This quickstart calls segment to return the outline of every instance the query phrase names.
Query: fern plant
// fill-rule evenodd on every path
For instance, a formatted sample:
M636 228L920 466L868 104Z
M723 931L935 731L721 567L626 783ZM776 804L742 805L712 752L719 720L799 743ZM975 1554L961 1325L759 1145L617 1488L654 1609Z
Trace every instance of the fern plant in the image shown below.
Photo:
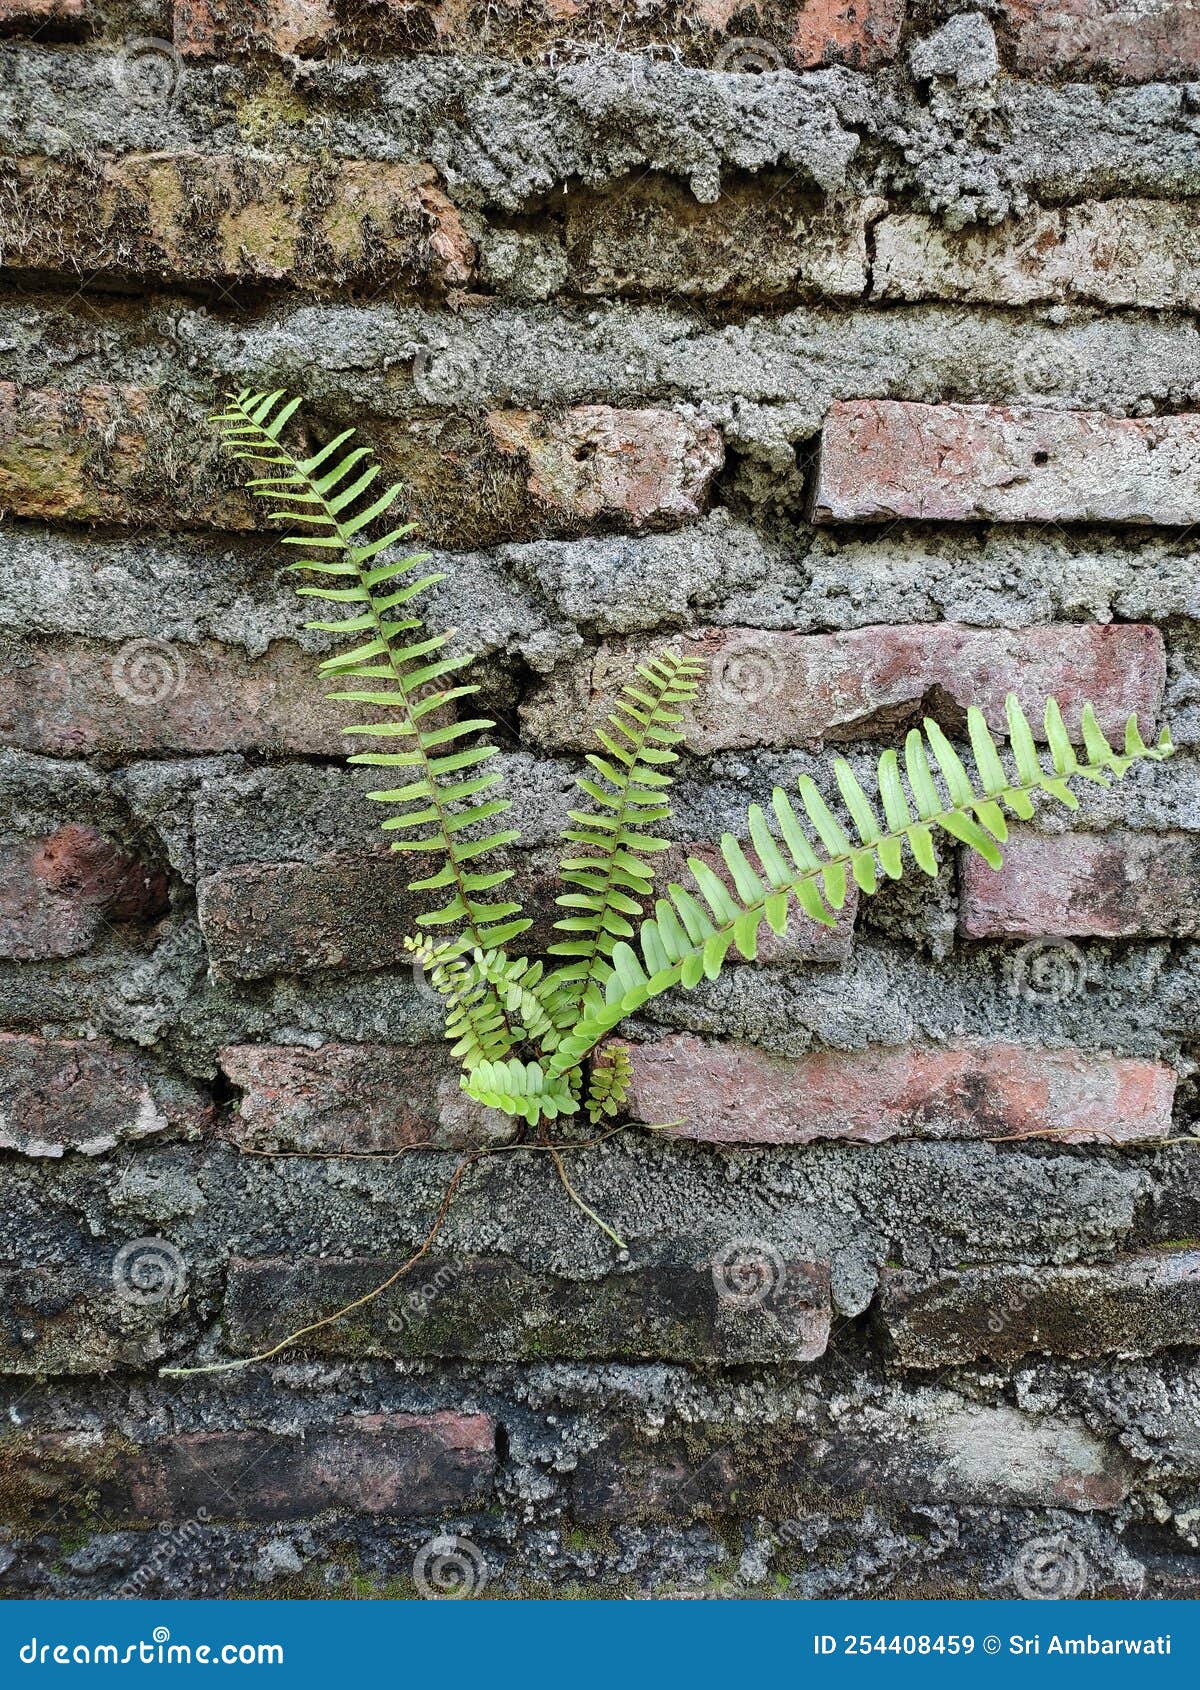
M1148 747L1131 716L1119 748L1109 743L1090 705L1083 708L1078 752L1053 697L1045 704L1043 752L1015 696L1006 700L1010 767L977 707L967 713L971 768L933 720L907 734L903 756L885 750L870 794L843 758L832 765L846 815L839 819L808 776L798 779L798 805L781 789L746 813L747 848L730 833L719 844L727 879L695 856L687 860L692 886L673 883L656 893L655 860L667 847L668 798L687 708L701 684L701 664L668 648L648 658L625 685L578 782L587 806L571 811L563 839L561 911L545 962L513 949L531 924L504 890L513 873L500 856L519 836L497 824L510 806L489 763L497 749L484 737L495 724L465 705L478 689L460 680L471 659L453 649L451 633L427 634L411 604L442 575L419 573L429 554L395 555L411 524L380 532L402 489L378 489L374 453L345 430L313 454L296 455L284 436L300 401L243 390L215 420L231 455L263 466L248 488L272 504L268 517L300 530L282 542L304 553L290 567L317 578L298 592L345 609L340 619L307 624L345 639L350 647L320 665L337 699L369 707L373 718L344 729L372 745L348 760L385 769L398 784L368 795L386 807L393 848L425 859L409 889L430 895L433 906L417 920L423 932L406 943L447 1005L447 1029L468 1095L544 1133L544 1123L583 1111L594 1125L618 1114L631 1084L628 1053L600 1044L620 1022L666 991L716 978L733 948L752 961L763 926L780 935L797 914L831 926L852 881L867 896L910 865L936 876L939 834L999 867L1009 815L1028 821L1040 796L1076 809L1073 781L1107 785L1136 763L1172 754L1168 732Z

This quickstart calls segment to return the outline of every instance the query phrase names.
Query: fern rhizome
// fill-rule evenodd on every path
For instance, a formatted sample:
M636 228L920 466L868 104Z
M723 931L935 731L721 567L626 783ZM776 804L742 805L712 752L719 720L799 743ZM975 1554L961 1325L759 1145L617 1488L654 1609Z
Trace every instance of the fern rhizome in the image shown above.
M527 1142L551 1152L570 1196L615 1239L572 1188L545 1124L583 1110L594 1127L618 1116L631 1084L628 1054L621 1045L597 1048L619 1023L668 990L717 977L732 947L753 960L763 924L782 935L796 913L831 926L852 878L865 895L903 874L907 857L931 877L937 873L934 839L939 831L999 867L1009 814L1028 821L1041 794L1076 809L1073 780L1106 786L1140 760L1163 760L1173 750L1168 732L1147 747L1130 717L1120 750L1109 744L1090 705L1082 710L1079 755L1053 697L1045 705L1043 753L1015 696L1006 700L1011 770L978 708L967 713L973 773L932 719L878 759L877 792L870 797L844 759L831 766L849 820L837 818L810 777L799 777L799 806L781 789L747 812L744 844L728 833L719 844L728 879L695 856L687 861L693 887L671 883L655 898L655 858L667 848L668 796L689 706L702 683L702 663L667 648L646 658L623 688L577 783L585 800L565 829L558 937L542 961L519 954L518 943L531 925L509 893L513 872L500 855L520 837L500 821L509 808L486 736L495 723L469 710L477 688L461 680L472 659L454 650L451 633L427 633L412 604L443 575L422 572L430 554L396 555L414 525L386 527L403 489L376 485L382 467L348 429L310 455L297 456L284 438L301 401L283 394L242 391L213 419L230 454L261 466L248 490L272 504L267 517L297 530L282 541L302 553L290 567L312 579L297 592L339 608L339 618L307 624L346 642L320 665L336 700L364 707L371 718L345 727L365 745L348 762L379 768L388 783L368 795L386 808L393 850L413 854L423 869L409 885L431 903L406 945L446 1002L446 1025L469 1097L526 1123Z

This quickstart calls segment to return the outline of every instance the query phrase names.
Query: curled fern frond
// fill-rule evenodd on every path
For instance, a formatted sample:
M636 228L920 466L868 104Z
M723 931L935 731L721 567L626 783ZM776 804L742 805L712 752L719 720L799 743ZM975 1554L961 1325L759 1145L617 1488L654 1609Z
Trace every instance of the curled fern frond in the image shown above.
M418 594L443 578L437 573L412 576L430 554L392 558L392 549L413 531L411 523L375 533L402 493L398 483L378 491L379 465L370 446L348 446L355 430L342 432L311 456L299 459L282 443L281 434L301 403L280 391L264 394L245 390L228 398L226 411L213 418L232 457L258 461L270 472L248 483L251 493L272 503L268 518L304 530L282 541L308 554L289 567L319 578L297 592L346 609L340 620L309 622L308 627L346 638L351 647L324 661L320 671L340 688L328 697L371 707L379 716L345 728L345 733L396 748L357 752L348 762L400 771L400 784L367 796L398 811L381 825L394 834L392 849L434 859L438 867L409 885L412 891L444 894L448 901L418 918L423 926L464 929L470 943L486 951L508 942L529 927L515 901L488 901L513 871L483 869L483 858L519 837L493 825L511 805L496 793L501 777L483 768L497 750L479 737L495 724L488 718L456 719L454 707L479 689L455 680L472 658L447 651L452 633L428 635L409 607Z
M565 1075L550 1075L536 1062L523 1062L516 1058L498 1062L482 1062L463 1077L462 1086L469 1096L486 1106L499 1109L509 1115L520 1116L533 1126L542 1119L556 1119L559 1115L576 1113L579 1107L577 1090Z
M605 1118L614 1116L628 1096L632 1081L632 1058L628 1048L620 1044L605 1045L591 1067L585 1100L585 1107L590 1124L597 1125Z
M601 750L587 757L592 774L579 777L577 784L594 808L570 812L571 826L562 833L570 849L560 864L561 877L572 889L555 900L566 913L554 924L563 937L547 947L552 956L569 959L551 977L545 994L557 1028L570 1023L594 988L604 986L611 972L610 958L618 941L632 938L654 884L653 858L670 844L652 830L670 816L667 794L678 755L674 748L683 738L682 707L695 697L703 665L666 649L637 667L637 679L625 685L606 726L595 729Z
M998 868L1007 831L1006 810L1023 821L1033 817L1033 796L1041 792L1073 809L1079 804L1068 783L1078 778L1106 786L1140 760L1162 760L1174 751L1166 729L1152 748L1143 743L1134 717L1129 718L1120 752L1107 741L1089 704L1082 712L1083 759L1078 758L1053 698L1044 710L1050 767L1044 767L1028 722L1013 694L1006 705L1015 774L1009 771L979 709L968 713L968 728L976 774L972 777L937 723L929 720L906 736L904 776L894 750L880 756L877 800L871 801L844 759L834 762L835 777L849 816L849 827L834 815L809 777L799 778L799 797L817 843L809 836L782 788L772 794L773 828L758 805L748 809L748 832L760 867L753 868L735 837L724 835L720 849L732 886L696 857L688 861L700 897L673 883L637 936L641 954L623 940L614 946L603 1006L591 1001L573 1030L560 1039L550 1064L551 1075L577 1066L599 1039L652 998L678 984L689 989L718 974L732 945L752 960L763 921L777 934L785 933L793 907L829 926L845 900L849 875L865 894L876 891L880 874L895 880L903 873L905 849L923 872L937 874L934 835L939 830ZM934 765L946 789L938 787Z

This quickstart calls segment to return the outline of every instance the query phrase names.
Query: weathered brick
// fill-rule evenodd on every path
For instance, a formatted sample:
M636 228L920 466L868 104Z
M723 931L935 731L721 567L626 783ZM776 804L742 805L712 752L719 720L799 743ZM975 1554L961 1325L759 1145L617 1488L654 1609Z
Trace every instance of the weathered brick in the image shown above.
M378 855L336 852L316 861L238 864L203 878L198 889L198 914L213 968L222 977L249 979L330 969L360 972L411 965L402 941L413 932L427 902L407 889L415 871L410 859L389 854L385 845ZM509 860L515 874L509 888L533 924L523 945L535 955L560 938L553 925L564 913L554 901L562 889L557 849L513 853ZM858 896L852 887L833 929L804 917L795 917L786 936L763 938L759 958L768 965L801 961L836 962L850 954ZM715 866L719 855L712 844L672 846L657 863L659 885L687 875L686 856L695 854Z
M47 23L57 24L82 22L86 20L91 9L90 0L0 0L0 29L26 25L37 27Z
M883 299L972 301L1013 305L1081 299L1116 306L1194 309L1200 302L1200 224L1194 204L1147 200L1114 199L1061 208L1044 208L996 226L949 231L941 221L917 214L890 215L874 225L873 293Z
M460 1089L461 1066L450 1056L448 1046L327 1045L315 1050L297 1046L266 1044L230 1046L220 1052L220 1067L243 1093L238 1110L223 1131L238 1147L258 1151L298 1151L314 1153L393 1153L419 1145L465 1148L513 1136L509 1120L472 1102Z
M0 239L7 268L46 270L71 265L83 271L179 279L269 282L285 279L315 288L338 283L460 286L470 281L475 251L458 212L440 187L433 167L352 161L301 162L285 159L246 159L218 154L130 155L87 163L35 158L12 160L0 165Z
M27 1514L64 1518L86 1510L112 1521L211 1519L257 1520L298 1519L336 1508L372 1515L418 1515L476 1505L491 1493L496 1464L494 1423L486 1414L443 1411L423 1414L395 1412L353 1416L306 1426L303 1431L223 1430L175 1434L140 1446L108 1434L34 1431L9 1434L0 1446L6 1470L21 1480Z
M751 1512L775 1519L802 1518L815 1508L837 1514L862 1508L864 1498L911 1503L1001 1504L1013 1507L1063 1507L1085 1511L1117 1507L1130 1486L1121 1456L1077 1421L964 1402L946 1393L880 1406L867 1418L843 1409L832 1425L801 1427L763 1425L750 1420L716 1426L623 1427L580 1455L572 1479L572 1511L585 1522L641 1518L681 1520Z
M68 822L51 834L36 837L0 836L0 957L27 960L73 956L88 950L100 932L112 923L155 920L170 908L166 877L160 866L142 861L117 842L90 825Z
M981 1264L947 1271L931 1278L903 1270L887 1270L881 1287L879 1316L904 1366L941 1367L984 1357L1003 1361L1034 1352L1076 1357L1147 1354L1170 1346L1200 1344L1200 1250L1166 1249L1132 1253L1104 1263L1032 1268L1020 1265Z
M718 1293L713 1258L623 1271L589 1281L533 1272L506 1258L431 1257L347 1321L320 1328L308 1341L319 1353L510 1360L646 1358L740 1363L814 1359L824 1352L830 1329L829 1263L786 1260L780 1254L781 1290L754 1302L739 1301ZM230 1265L225 1308L227 1336L234 1353L256 1350L290 1330L307 1325L378 1286L401 1262L374 1258L346 1260L234 1260Z
M229 51L265 48L283 55L314 53L333 40L336 24L333 0L173 0L173 44L184 56L210 56Z
M0 1295L6 1316L0 1323L0 1367L5 1373L22 1376L82 1376L108 1373L116 1369L143 1370L157 1365L169 1351L187 1297L187 1264L176 1254L161 1294L142 1301L118 1294L113 1276L119 1244L106 1257L92 1256L78 1265L0 1265Z
M1175 1074L1162 1062L998 1043L940 1046L873 1046L857 1052L819 1051L790 1059L748 1045L708 1043L682 1032L647 1045L628 1044L634 1068L629 1113L643 1122L684 1121L676 1136L716 1143L799 1144L828 1138L874 1143L896 1138L1006 1139L1042 1135L1074 1142L1135 1142L1170 1135Z
M198 887L198 916L214 971L224 977L249 979L326 969L365 971L408 964L403 945L424 906L406 888L414 873L409 860L338 856L314 863L250 864L224 870L203 880Z
M0 1032L0 1148L38 1156L60 1156L67 1150L97 1156L121 1143L169 1133L194 1136L208 1129L212 1108L197 1087L163 1072L141 1054L119 1049L105 1040L49 1039L29 1034Z
M1200 502L1200 417L1190 414L1140 418L1037 408L860 400L833 403L823 427L813 510L814 521L884 521L896 518L955 521L1054 522L1120 522L1136 524L1192 525Z
M1161 632L1147 624L1056 624L1008 630L984 629L948 623L869 628L817 635L725 628L676 642L677 650L706 660L706 679L698 700L688 713L687 746L699 754L758 745L782 747L863 738L931 714L951 731L962 727L968 705L978 703L994 732L1005 733L1004 697L1013 690L1036 724L1049 694L1057 696L1069 729L1077 735L1082 704L1090 698L1106 733L1122 735L1126 716L1136 712L1144 734L1154 731L1165 682L1165 654ZM589 654L559 668L522 708L522 720L530 737L549 749L590 748L590 730L609 713L620 686L632 676L645 648L621 643Z
M655 295L754 301L817 295L846 299L863 295L867 284L866 225L881 200L856 201L847 209L833 209L769 177L751 184L729 183L714 204L701 204L683 185L667 179L617 187L599 196L571 195L565 210L567 281L572 290L588 295Z
M1065 74L1074 78L1087 73L1134 83L1200 74L1200 9L1195 0L1002 0L1003 11L1016 38L1016 67L1022 74Z
M825 64L842 63L862 69L888 62L895 58L907 10L906 0L805 0L800 7L792 43L793 61L801 69Z
M158 519L168 526L196 522L236 530L253 529L257 518L244 494L230 489L229 468L218 465L218 449L188 401L140 386L93 383L74 390L35 389L0 380L0 506L10 515L50 520L144 524Z
M698 516L713 478L723 464L723 445L715 429L667 410L621 410L600 404L576 407L558 418L524 411L491 412L486 422L500 450L523 459L528 467L527 491L539 502L580 520L615 519L635 529L672 523Z
M0 676L0 743L63 758L110 752L191 752L258 751L340 756L346 752L344 707L326 701L316 670L317 660L296 646L276 641L257 659L212 640L190 646L150 640L115 646L80 639L67 641L31 640L8 649Z
M840 63L866 68L894 59L906 9L905 0L769 0L754 7L752 19L739 0L642 0L633 10L610 0L354 0L174 0L174 43L188 57L264 50L282 55L321 55L343 39L369 51L406 52L428 46L454 46L497 54L518 54L540 45L562 49L564 41L665 50L730 70L804 67Z
M967 937L1194 937L1200 934L1200 839L1193 835L1117 833L1046 835L1018 828L1005 846L1003 866L997 871L964 859L961 880L960 927Z

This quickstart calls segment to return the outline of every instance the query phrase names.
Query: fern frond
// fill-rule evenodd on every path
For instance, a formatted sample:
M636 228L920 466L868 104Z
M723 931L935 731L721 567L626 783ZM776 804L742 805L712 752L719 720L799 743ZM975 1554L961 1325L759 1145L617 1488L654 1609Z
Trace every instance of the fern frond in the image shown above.
M579 1106L575 1089L566 1075L550 1075L539 1063L510 1058L506 1061L480 1063L462 1078L462 1086L469 1096L485 1105L522 1118L532 1126L542 1119L555 1119L561 1114L574 1114Z
M570 1025L593 989L604 987L611 973L610 959L617 942L632 938L654 886L654 857L670 843L653 832L670 814L667 796L683 733L682 708L696 695L703 664L667 649L637 667L637 679L625 685L606 726L595 729L601 750L586 758L593 775L579 777L577 783L594 808L569 812L570 825L561 835L569 848L560 865L561 878L573 889L555 900L566 913L554 925L564 937L547 947L551 956L571 959L549 976L544 995L557 1029Z
M641 954L623 940L614 946L603 1005L592 998L577 1025L560 1039L549 1066L551 1076L575 1068L607 1032L654 997L678 984L688 989L718 974L732 945L752 960L763 921L777 934L785 933L793 907L829 926L845 900L849 875L865 894L877 890L880 874L895 880L903 873L905 848L924 873L937 874L934 835L939 830L998 867L1007 833L1006 810L1023 821L1033 817L1033 795L1043 793L1074 809L1079 804L1068 783L1079 778L1107 786L1140 760L1162 760L1174 751L1166 729L1154 747L1143 744L1134 716L1129 719L1121 752L1108 743L1089 704L1082 712L1083 760L1078 758L1053 698L1045 708L1045 729L1051 767L1043 767L1029 723L1012 694L1006 705L1015 776L1008 771L980 710L969 711L968 727L976 773L974 780L941 730L930 719L906 736L904 777L894 750L879 758L876 802L870 800L845 760L835 760L834 773L849 816L849 828L832 813L809 776L799 778L799 793L815 844L781 788L772 795L773 828L758 805L748 810L748 831L760 867L753 867L733 835L724 835L720 847L732 887L698 858L688 860L700 897L674 884L637 936ZM938 788L934 765L946 790Z
M591 1067L585 1105L589 1121L594 1127L606 1117L614 1116L628 1096L632 1081L632 1059L628 1048L620 1044L613 1044L605 1047Z
M322 662L320 671L338 687L328 698L366 705L380 714L343 731L384 747L352 754L348 762L399 771L399 784L367 796L399 811L382 824L385 830L406 836L392 840L392 850L432 857L439 865L410 883L410 891L443 894L447 900L418 918L422 926L463 929L471 945L488 952L529 928L516 902L491 897L511 876L512 870L484 871L482 858L517 839L516 833L494 827L510 801L497 795L500 776L483 768L498 749L479 740L494 724L489 718L448 719L446 712L479 689L454 680L472 659L448 652L452 632L427 635L411 601L443 576L415 573L431 554L392 558L392 548L412 532L412 523L374 533L402 493L399 484L378 491L380 469L369 446L347 447L355 431L345 431L307 458L299 459L281 441L282 430L295 413L300 400L245 390L229 397L227 410L213 418L232 457L257 460L269 472L247 483L253 495L270 501L269 519L303 529L282 541L308 553L289 568L317 576L317 584L298 587L298 593L344 609L337 620L310 622L307 627L347 638L348 648Z

